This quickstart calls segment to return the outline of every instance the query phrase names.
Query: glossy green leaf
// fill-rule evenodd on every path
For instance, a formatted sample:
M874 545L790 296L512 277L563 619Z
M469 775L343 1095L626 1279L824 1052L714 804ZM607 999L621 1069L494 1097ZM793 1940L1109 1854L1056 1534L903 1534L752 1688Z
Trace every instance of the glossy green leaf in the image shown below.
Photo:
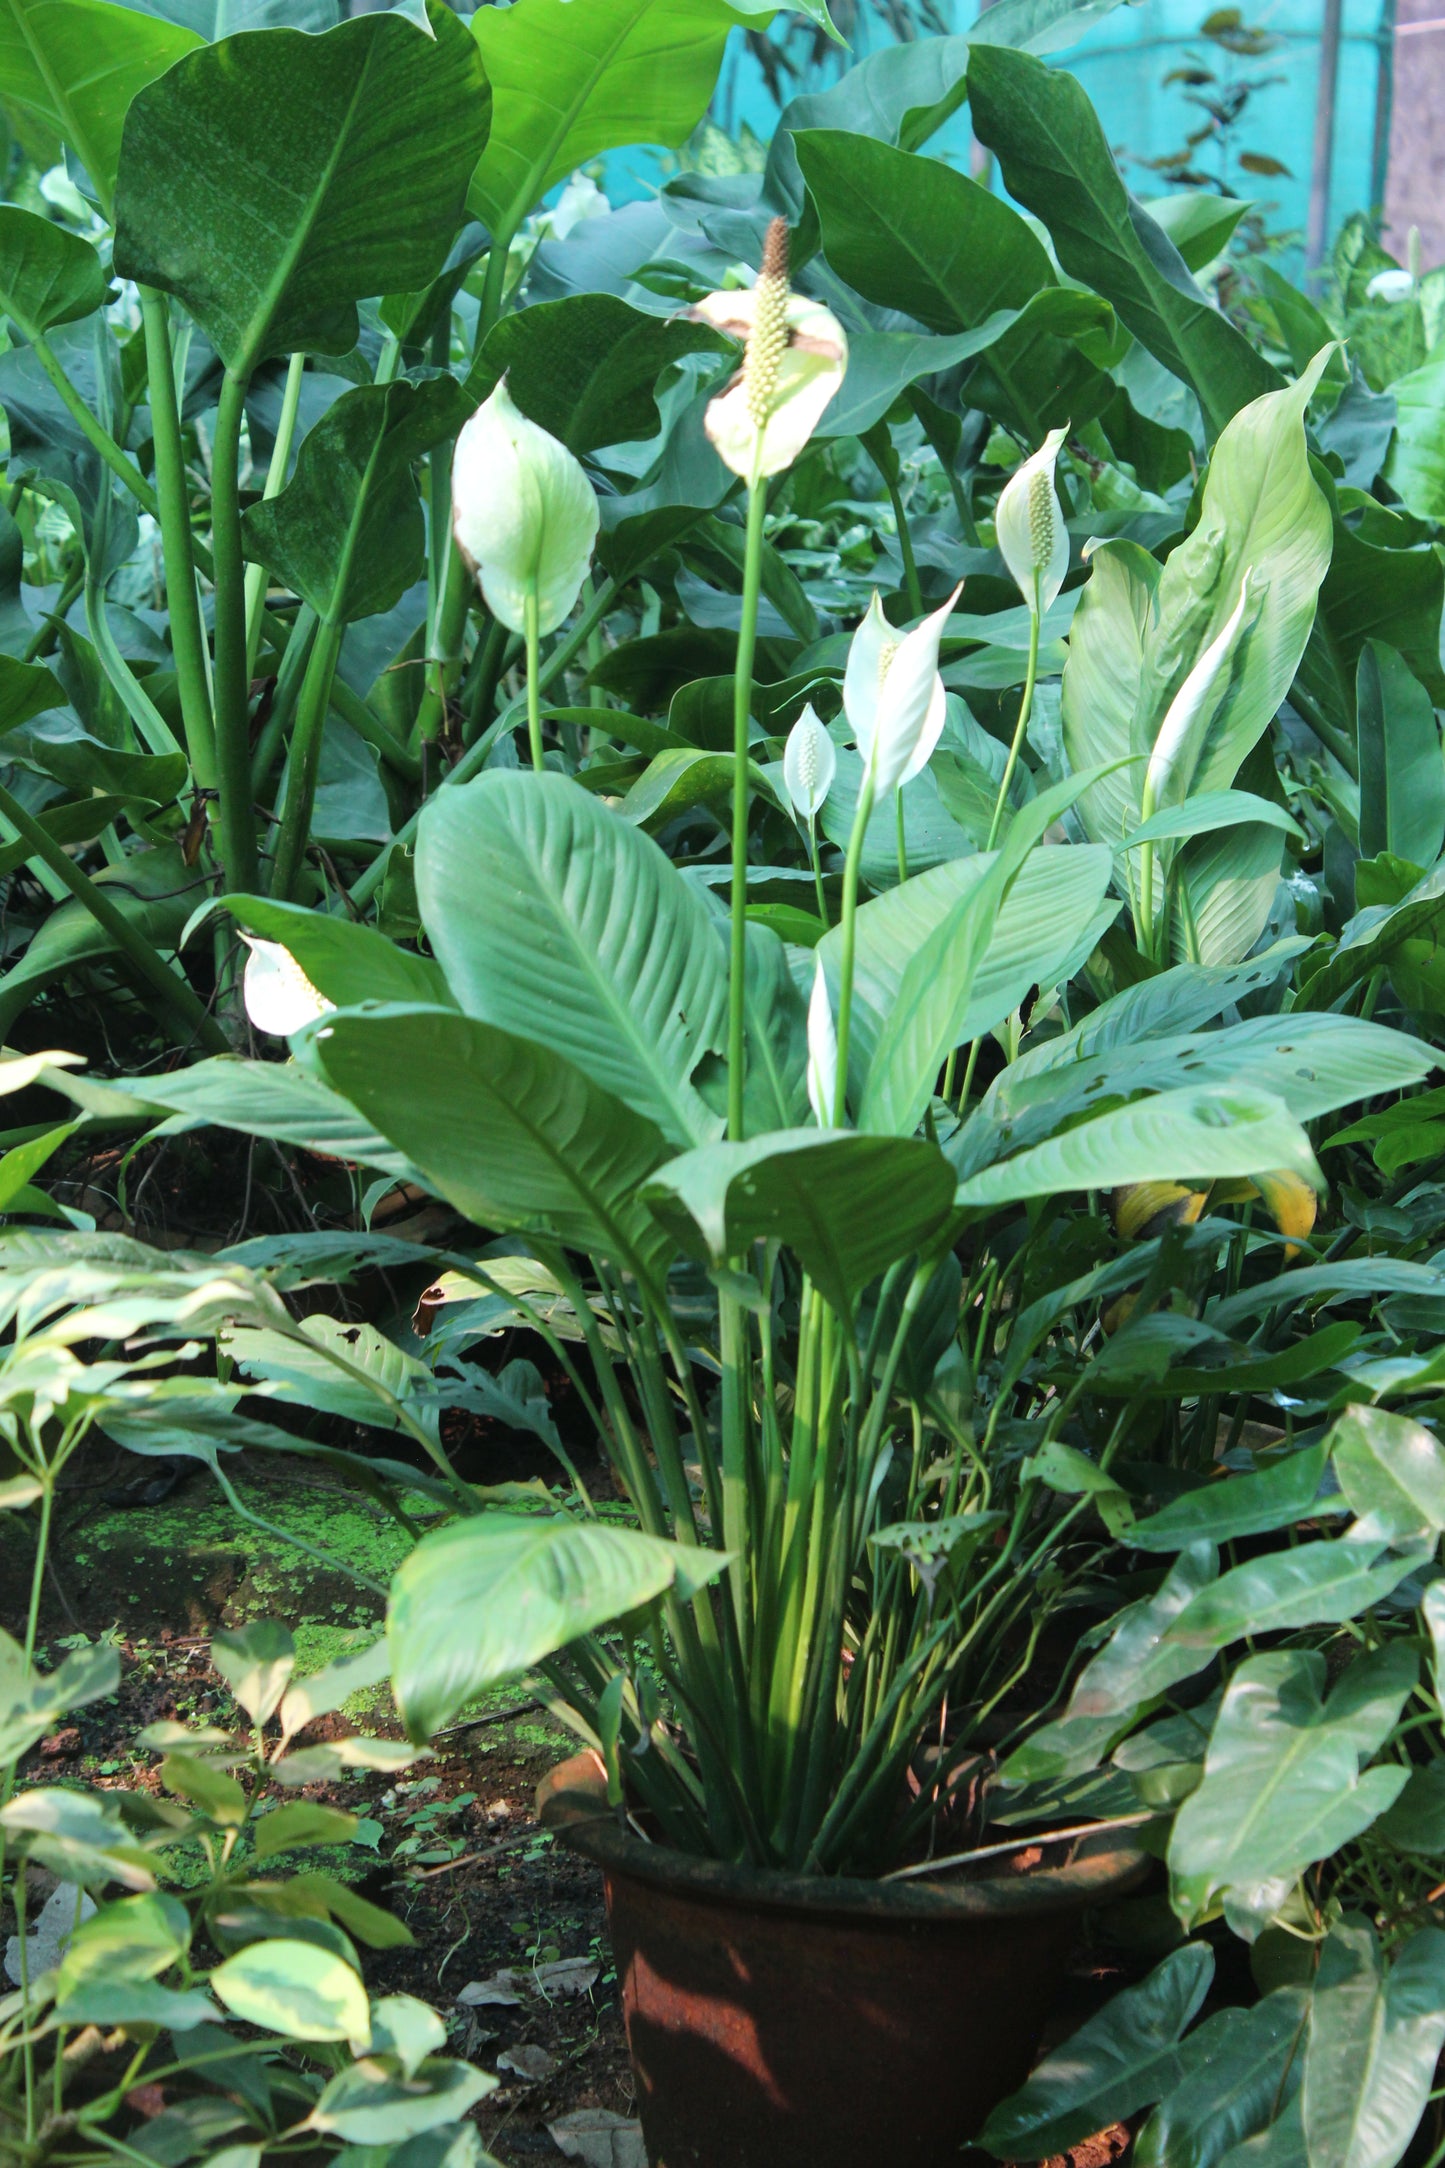
M1247 198L1220 195L1210 188L1191 188L1144 201L1137 206L1162 228L1179 252L1191 272L1200 272L1220 254L1251 205Z
M1172 951L1177 961L1217 966L1239 962L1253 949L1268 921L1281 874L1285 842L1278 825L1252 822L1196 835L1185 846L1170 871L1172 915L1170 925Z
M1445 1449L1424 1425L1379 1407L1361 1404L1348 1408L1331 1429L1329 1440L1339 1484L1355 1513L1390 1542L1408 1542L1445 1531Z
M1161 570L1157 560L1135 542L1123 540L1103 543L1092 555L1090 572L1071 626L1068 657L1062 677L1061 713L1064 748L1075 773L1097 762L1110 768L1086 793L1079 808L1090 837L1117 847L1136 827L1148 751L1135 727L1143 697L1148 649Z
M1152 1551L1170 1551L1200 1540L1218 1544L1287 1527L1310 1514L1318 1496L1327 1450L1323 1443L1289 1455L1259 1472L1212 1481L1185 1493L1148 1519L1136 1521L1126 1537L1132 1547Z
M358 387L340 397L302 441L293 476L278 496L251 507L242 521L246 553L263 563L327 622L340 624L389 610L425 572L425 522L411 470L413 461L466 420L467 406L451 379L445 377L414 385L404 381Z
M356 1816L318 1802L294 1800L262 1816L254 1823L255 1851L257 1859L268 1859L295 1848L347 1844L359 1826Z
M1407 509L1418 518L1435 521L1445 518L1445 356L1437 350L1419 367L1396 377L1388 388L1395 402L1396 430L1385 465L1385 476Z
M375 2061L377 2027L373 2023L373 2056L351 2065L330 2080L307 2120L309 2128L329 2133L347 2144L394 2147L446 2125L455 2124L500 2084L497 2078L464 2062L439 2059L415 2072L392 2073Z
M407 1557L392 1582L387 1627L395 1695L410 1737L421 1741L454 1717L471 1698L675 1587L685 1599L725 1568L726 1554L676 1545L625 1527L555 1515L525 1518L490 1512L462 1519L425 1537Z
M1222 1648L1241 1636L1343 1621L1360 1613L1388 1594L1420 1564L1418 1554L1386 1552L1382 1538L1366 1527L1335 1540L1311 1541L1286 1550L1268 1552L1232 1568L1198 1598L1170 1630L1176 1639L1200 1647Z
M286 28L248 34L193 51L134 100L126 120L117 193L116 272L178 295L236 376L246 377L264 358L296 349L345 354L356 341L359 298L423 287L440 271L462 219L466 186L488 130L489 97L476 46L447 8L436 8L430 35L395 12L362 16L316 37ZM248 185L226 194L224 216L216 212L215 175L242 173Z
M1001 2159L1038 2160L1054 2155L1163 2097L1179 2079L1182 2037L1203 2003L1214 1974L1214 1955L1205 1943L1191 1943L1170 1953L1141 1983L1124 1989L1038 2065L1023 2088L991 2111L979 2142Z
M232 2014L243 2022L298 2041L349 2041L361 2049L369 2042L370 2020L366 1993L358 1973L338 1955L313 1943L284 1938L268 1938L246 1946L211 1973L210 1986Z
M1320 969L1304 980L1299 997L1301 1006L1326 1009L1373 971L1411 962L1411 946L1422 942L1432 954L1439 945L1439 930L1445 923L1445 867L1437 867L1413 885L1398 903L1369 905L1348 922L1335 949Z
M1228 1684L1207 1752L1203 1782L1182 1804L1175 1820L1168 1853L1175 1908L1186 1922L1198 1922L1225 1896L1243 1932L1262 1925L1306 1868L1361 1833L1398 1796L1407 1772L1396 1764L1362 1771L1361 1765L1384 1744L1415 1679L1417 1661L1412 1651L1396 1646L1355 1659L1325 1699L1326 1659L1315 1651L1280 1649L1245 1660Z
M58 138L73 149L107 207L113 194L125 115L135 95L200 43L192 29L102 0L5 0L0 9L0 103L17 115L33 140L53 146Z
M961 1207L986 1207L1065 1190L1104 1189L1141 1181L1206 1181L1268 1169L1289 1167L1317 1185L1319 1177L1307 1136L1281 1100L1265 1090L1221 1086L1205 1089L1186 1088L1161 1092L1106 1113L1044 1143L1019 1152L962 1181L956 1198Z
M423 920L454 997L469 1013L507 1031L542 1040L685 1147L716 1135L721 1125L689 1081L704 1053L721 1049L725 1034L726 986L724 955L705 903L651 840L575 784L559 776L497 773L437 796L423 817L417 854L417 891Z
M1233 2147L1266 2126L1299 2087L1302 2038L1311 2006L1306 1989L1283 1986L1249 2009L1225 2008L1212 2015L1185 2040L1181 2053L1181 2077L1140 2131L1134 2150L1138 2168L1212 2168Z
M679 1244L719 1265L758 1239L777 1240L791 1248L831 1306L849 1316L858 1293L891 1263L926 1248L951 1216L953 1173L935 1144L915 1138L796 1128L740 1144L716 1142L667 1163L649 1180L642 1194Z
M667 1249L657 1224L637 1199L638 1186L668 1155L661 1131L553 1050L454 1011L389 1008L370 1014L343 1013L321 1026L316 1045L327 1079L417 1166L438 1191L483 1228L546 1231L564 1244L613 1258L648 1280Z
M442 1006L449 1004L449 992L437 962L398 945L363 923L320 913L308 908L258 897L230 895L218 899L245 930L286 947L319 992L337 1007L355 1006L367 1001L411 1002Z
M191 1940L191 1922L184 1906L173 1896L153 1891L112 1900L73 1930L65 1949L56 1983L57 2011L63 2018L93 1984L149 1981L184 1959Z
M997 155L1009 195L1047 224L1065 272L1104 295L1139 341L1196 392L1211 430L1217 432L1240 407L1279 384L1276 372L1194 283L1178 251L1155 220L1129 196L1095 110L1078 80L1029 56L992 45L974 47L969 60L969 103L978 138Z
M1376 640L1367 640L1361 650L1357 672L1356 703L1360 793L1359 854L1367 859L1385 851L1422 867L1434 866L1445 840L1445 761L1431 697L1396 650Z
M224 1629L213 1636L210 1653L212 1664L226 1681L234 1697L256 1725L264 1725L278 1707L296 1663L296 1646L290 1631L277 1620L263 1618L238 1628Z
M1149 841L1178 839L1248 824L1257 824L1275 828L1302 839L1304 834L1286 808L1244 790L1228 789L1198 793L1179 805L1163 808L1125 838L1122 848L1132 850Z
M90 243L53 221L13 205L0 205L0 307L30 340L57 325L90 315L104 302L111 289L98 254Z
M468 397L480 402L505 374L512 398L524 414L579 455L610 445L650 439L661 426L656 397L665 373L684 356L696 352L723 354L735 351L730 342L704 324L659 317L636 308L615 295L598 292L538 303L503 317L487 335L465 383Z
M1433 1927L1418 1929L1386 1961L1371 1923L1349 1915L1333 1927L1321 1951L1304 2070L1302 2107L1311 2168L1396 2168L1423 2115L1445 2036L1445 1934Z

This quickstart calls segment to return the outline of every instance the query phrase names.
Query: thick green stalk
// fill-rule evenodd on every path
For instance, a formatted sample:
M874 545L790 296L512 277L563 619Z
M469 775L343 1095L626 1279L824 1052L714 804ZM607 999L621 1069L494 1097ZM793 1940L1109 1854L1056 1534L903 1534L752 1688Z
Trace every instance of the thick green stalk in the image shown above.
M186 981L171 969L154 946L129 921L100 885L92 881L21 803L0 784L0 812L12 824L35 858L49 867L112 939L121 953L154 992L167 1015L178 1044L187 1051L197 1040L216 1053L228 1050L224 1036Z
M192 541L190 506L167 305L162 294L143 286L140 291L146 349L158 504L171 639L189 759L195 786L207 791L216 789L215 735Z
M289 730L304 679L317 622L316 613L304 604L298 611L278 669L270 711L259 735L252 759L252 785L254 798L261 797L283 741Z
M544 760L541 727L539 673L539 599L535 583L524 600L524 614L526 661L526 692L529 747L532 769L537 773L543 772Z
M308 841L325 723L336 668L346 625L323 619L318 626L300 694L287 771L286 795L276 847L271 892L279 901L293 900Z
M160 508L156 494L121 447L97 419L71 383L43 332L34 338L32 344L36 357L67 409L99 456L143 507L159 520Z
M749 794L749 741L766 492L756 477L749 485L741 620L735 661L734 710L731 918L728 1055L728 1136L733 1141L743 1140L745 1036L747 862Z
M836 1030L837 1050L837 1076L833 1114L834 1127L845 1127L847 1083L855 962L857 897L864 837L875 799L871 772L865 774L845 860L842 903L839 1005Z
M263 491L263 501L269 501L279 494L285 482L295 430L306 357L303 351L291 354L276 436ZM247 675L249 680L254 674L261 632L267 582L266 568L260 562L247 566L245 578Z
M807 824L808 847L819 917L825 928L830 923L822 877L816 830L816 816L809 814Z
M1025 682L1018 716L985 847L991 851L997 839L1014 773L1029 720L1037 673L1041 616L1040 575L1035 570L1033 599L1030 605L1030 635Z
M253 892L257 877L256 834L251 790L249 734L249 685L245 604L245 567L241 537L238 473L241 425L244 417L245 381L227 371L222 384L212 451L212 531L214 566L214 679L221 855L228 888L236 892Z

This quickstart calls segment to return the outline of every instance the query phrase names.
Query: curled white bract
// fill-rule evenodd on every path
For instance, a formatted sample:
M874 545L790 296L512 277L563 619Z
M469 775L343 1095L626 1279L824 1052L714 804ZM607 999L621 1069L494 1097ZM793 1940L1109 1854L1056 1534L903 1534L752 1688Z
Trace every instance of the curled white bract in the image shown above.
M809 1104L820 1127L833 1126L838 1074L838 1050L835 1024L822 961L817 958L808 1012L807 1029L808 1056L806 1085Z
M783 761L784 784L791 802L801 820L815 819L826 801L836 774L837 759L836 748L810 702L805 706L791 730L785 745Z
M243 998L248 1017L255 1029L286 1038L333 1009L337 1005L319 992L290 951L281 944L243 933L250 951L243 976Z
M1171 793L1178 798L1187 794L1190 773L1197 758L1199 742L1226 689L1252 595L1253 567L1243 573L1238 601L1222 629L1204 650L1183 681L1163 719L1148 764L1141 803L1146 817L1167 801Z
M558 629L575 606L590 563L599 525L598 502L584 469L564 444L522 414L510 396L505 376L462 428L456 442L452 466L453 535L494 616L511 631L524 632L527 598L536 593L539 635Z
M1069 566L1069 539L1055 485L1057 456L1067 436L1067 427L1050 431L1043 445L1017 468L1001 492L995 514L995 537L1009 570L1029 606L1046 612L1061 590Z
M876 796L882 797L923 771L937 743L946 717L946 696L938 668L940 638L961 591L961 584L945 603L902 637L885 619L877 592L851 643L844 678L844 708Z

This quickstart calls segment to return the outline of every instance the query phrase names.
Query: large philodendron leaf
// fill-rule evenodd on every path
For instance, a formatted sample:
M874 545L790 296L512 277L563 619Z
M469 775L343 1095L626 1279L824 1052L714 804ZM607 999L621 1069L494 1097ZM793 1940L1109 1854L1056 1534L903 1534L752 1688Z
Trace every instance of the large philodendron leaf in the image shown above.
M94 247L80 236L34 213L9 204L0 206L0 307L31 340L51 327L87 316L101 306L111 289L103 266Z
M1238 962L1250 953L1265 927L1279 886L1285 836L1274 823L1247 822L1189 838L1175 860L1169 875L1171 904L1170 933L1172 952L1177 961L1216 967Z
M1349 1914L1334 1925L1320 1953L1303 2072L1303 2116L1310 2168L1394 2168L1415 2134L1426 2106L1445 2036L1445 1934L1430 1926L1415 1931L1386 1963L1372 1924Z
M474 783L439 794L422 817L417 856L417 895L430 942L457 1001L469 1014L555 1049L684 1147L712 1139L722 1126L689 1081L703 1055L724 1045L726 1002L725 955L706 903L651 839L567 778L516 772L487 774Z
M688 353L736 353L732 343L705 324L648 314L611 293L578 293L516 310L492 326L467 378L467 394L481 401L505 374L510 394L525 415L580 455L610 445L651 439L660 428L657 395L664 373Z
M1385 476L1409 512L1421 519L1435 521L1445 517L1445 356L1437 347L1422 366L1394 379L1388 388L1396 407L1396 428L1385 467Z
M1361 857L1370 858L1386 851L1423 868L1436 864L1445 836L1445 763L1442 759L1440 734L1431 697L1395 649L1371 638L1364 643L1357 666L1357 735L1360 793L1359 844Z
M658 1226L637 1198L640 1185L668 1155L660 1130L554 1051L456 1011L390 1005L370 1012L341 1012L319 1025L312 1047L329 1082L453 1204L484 1228L546 1233L565 1245L613 1258L650 1284L669 1250Z
M1002 46L979 46L970 53L968 79L971 112L978 138L998 156L1005 185L1015 201L1045 221L1065 271L1108 299L1137 340L1195 390L1212 433L1245 403L1279 386L1279 375L1199 288L1164 230L1128 193L1088 95L1076 78Z
M475 44L448 8L436 7L430 35L396 13L365 15L318 36L282 29L244 33L192 52L136 98L126 119L117 192L116 272L178 295L236 376L246 376L266 357L298 349L344 354L356 341L358 299L423 288L440 272L463 216L467 181L487 134L490 96Z
M424 451L459 428L469 408L450 376L415 384L404 381L357 387L337 400L302 441L292 479L277 496L252 506L244 516L243 533L248 554L260 560L328 623L341 624L391 609L425 572L426 529L411 467Z
M625 1527L555 1516L530 1517L485 1513L457 1521L425 1537L407 1557L392 1582L387 1627L394 1691L409 1734L418 1742L432 1735L473 1697L548 1657L567 1644L675 1588L686 1600L728 1564L726 1553L676 1545Z
M714 86L728 35L737 24L775 12L769 0L584 0L517 0L510 8L478 7L471 20L496 103L495 127L472 180L468 205L502 246L555 182L607 151L640 143L682 145L703 116Z
M0 7L0 104L19 122L19 131L37 162L50 162L62 141L75 152L107 208L112 200L126 112L136 94L201 43L194 30L101 0L4 0Z
M1384 1744L1417 1676L1415 1652L1395 1645L1354 1660L1325 1700L1326 1659L1314 1650L1278 1649L1248 1659L1236 1670L1225 1693L1207 1751L1203 1781L1178 1810L1168 1853L1175 1908L1186 1922L1199 1921L1222 1896L1235 1926L1252 1940L1306 1868L1361 1833L1394 1802L1409 1773L1404 1765L1360 1768Z
M896 1260L925 1249L952 1214L953 1172L936 1146L922 1139L796 1128L742 1144L714 1143L672 1161L657 1171L643 1192L653 1211L684 1248L718 1266L759 1239L779 1241L792 1250L832 1308L848 1316L859 1292Z
M1294 1169L1317 1187L1320 1180L1307 1135L1278 1096L1254 1087L1222 1085L1166 1090L1119 1107L990 1166L960 1183L956 1200L961 1207L988 1207L1060 1191L1111 1188L1145 1180L1209 1182L1227 1176L1247 1176L1265 1169Z

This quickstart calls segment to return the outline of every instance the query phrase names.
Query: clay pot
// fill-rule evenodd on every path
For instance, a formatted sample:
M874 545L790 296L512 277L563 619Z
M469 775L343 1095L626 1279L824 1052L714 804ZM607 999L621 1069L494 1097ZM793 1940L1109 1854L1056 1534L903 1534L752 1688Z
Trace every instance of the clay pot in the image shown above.
M590 1752L561 1763L538 1787L538 1816L560 1840L601 1867L642 2125L653 2168L955 2168L992 2107L1025 2079L1087 1906L1118 1897L1146 1875L1149 1861L1115 1831L1081 1845L1066 1863L982 1881L888 1883L785 1875L693 1857L622 1831L607 1804L602 1763Z

